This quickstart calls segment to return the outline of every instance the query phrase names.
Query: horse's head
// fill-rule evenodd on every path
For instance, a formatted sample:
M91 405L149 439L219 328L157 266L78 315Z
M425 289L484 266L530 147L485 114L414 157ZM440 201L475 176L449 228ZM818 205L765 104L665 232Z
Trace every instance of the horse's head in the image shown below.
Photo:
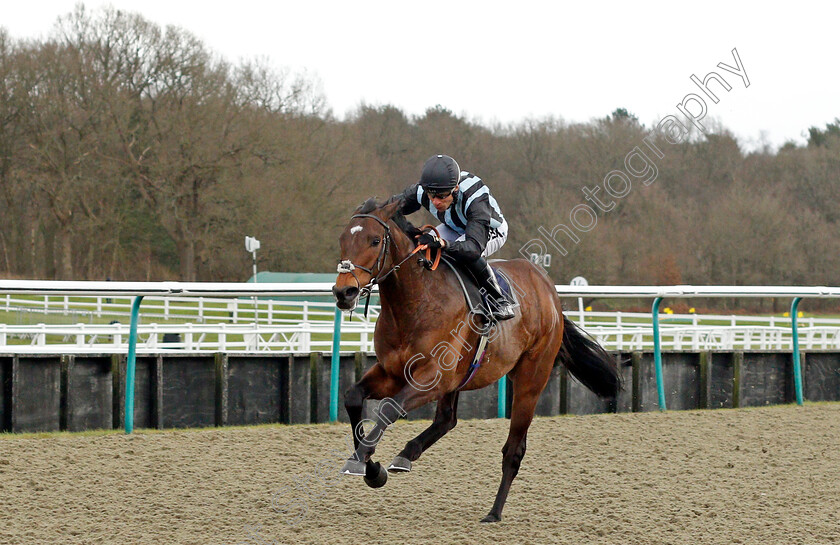
M389 220L401 209L402 202L396 201L377 208L374 198L370 199L356 210L351 220L339 238L341 256L336 282L332 289L338 309L351 310L356 306L362 290L367 286L371 287L374 280L382 273L389 269L394 259L393 251L389 252L393 230L388 224Z

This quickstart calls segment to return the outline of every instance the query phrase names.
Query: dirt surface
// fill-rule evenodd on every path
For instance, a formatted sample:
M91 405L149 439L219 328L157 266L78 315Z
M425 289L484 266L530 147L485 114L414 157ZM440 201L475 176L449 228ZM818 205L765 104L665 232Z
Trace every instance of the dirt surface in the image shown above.
M0 544L144 544L441 543L486 544L518 543L703 544L840 544L840 404L751 409L539 418L531 425L527 452L500 524L478 524L491 506L501 473L501 447L507 432L507 421L464 421L423 456L410 474L392 475L383 489L369 489L360 478L336 477L350 427L329 425L224 429L91 437L64 435L45 438L6 437L0 440ZM382 438L376 457L386 463L429 422L399 422Z

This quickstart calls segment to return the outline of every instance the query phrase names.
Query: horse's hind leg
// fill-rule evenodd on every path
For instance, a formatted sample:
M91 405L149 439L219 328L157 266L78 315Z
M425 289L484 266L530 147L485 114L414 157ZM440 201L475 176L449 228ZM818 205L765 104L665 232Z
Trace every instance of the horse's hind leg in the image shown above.
M535 409L539 394L533 396L529 396L525 399L520 395L518 404L515 394L511 412L511 424L508 438L502 449L503 456L502 471L502 479L492 508L488 515L483 518L480 522L496 522L501 520L501 514L504 506L512 483L517 474L526 450L526 437Z
M501 520L502 512L512 483L517 474L526 450L526 436L535 412L537 402L549 378L553 363L553 358L540 363L530 360L521 361L510 375L513 383L513 398L511 410L511 419L509 435L503 447L502 479L491 511L480 522L496 522Z
M405 472L410 471L412 462L417 460L423 452L457 425L457 405L459 394L458 390L447 394L438 401L437 408L433 423L416 437L407 443L405 447L397 456L387 469L392 472Z

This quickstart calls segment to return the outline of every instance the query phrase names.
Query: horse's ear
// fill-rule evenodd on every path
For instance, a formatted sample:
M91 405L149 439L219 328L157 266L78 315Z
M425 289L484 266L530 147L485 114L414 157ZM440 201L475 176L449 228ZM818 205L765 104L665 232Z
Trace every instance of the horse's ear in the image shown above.
M396 199L392 202L387 203L381 207L377 210L377 214L382 220L387 221L391 219L395 215L402 209L403 203L402 199Z
M354 214L366 214L371 212L377 208L376 199L375 197L371 197L366 200L355 209Z

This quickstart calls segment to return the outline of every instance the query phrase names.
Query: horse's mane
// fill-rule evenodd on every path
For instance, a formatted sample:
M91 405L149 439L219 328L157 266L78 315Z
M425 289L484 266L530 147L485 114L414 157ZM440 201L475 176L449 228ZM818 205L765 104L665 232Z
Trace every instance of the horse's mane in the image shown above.
M413 243L417 235L421 235L421 230L415 226L398 210L390 219L407 235ZM371 197L365 201L355 210L354 214L369 214L383 207L392 201L387 201L381 204L378 203L375 197Z

